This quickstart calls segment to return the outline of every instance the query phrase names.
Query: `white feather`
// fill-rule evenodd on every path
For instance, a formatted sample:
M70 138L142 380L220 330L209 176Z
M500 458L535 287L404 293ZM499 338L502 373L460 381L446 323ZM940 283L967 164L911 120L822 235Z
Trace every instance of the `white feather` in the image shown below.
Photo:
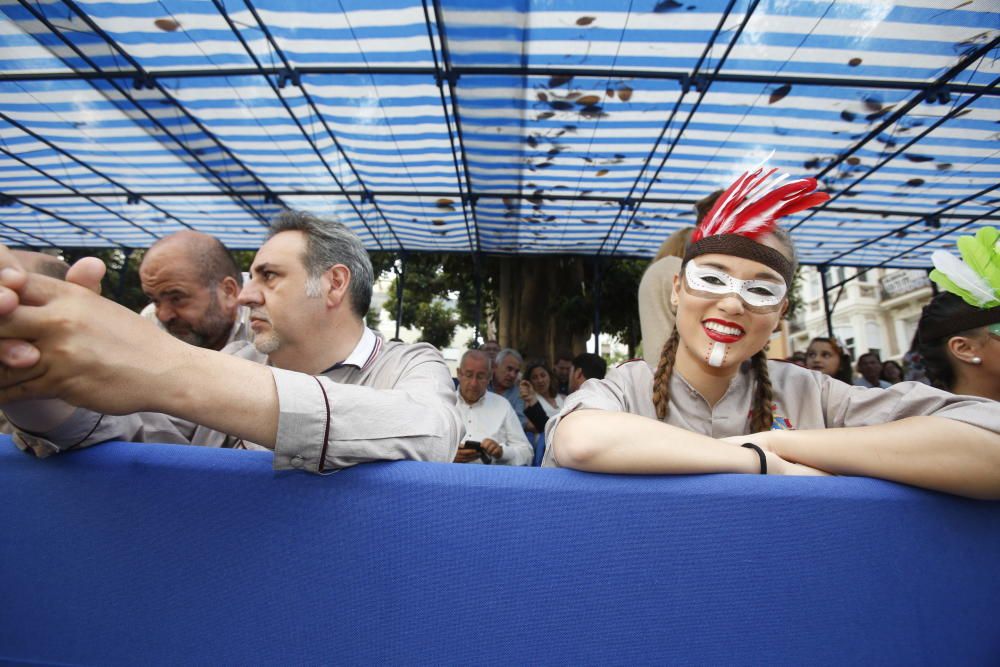
M982 306L997 298L988 282L963 261L952 254L942 250L933 251L931 258L935 268L945 275L959 287L967 291Z

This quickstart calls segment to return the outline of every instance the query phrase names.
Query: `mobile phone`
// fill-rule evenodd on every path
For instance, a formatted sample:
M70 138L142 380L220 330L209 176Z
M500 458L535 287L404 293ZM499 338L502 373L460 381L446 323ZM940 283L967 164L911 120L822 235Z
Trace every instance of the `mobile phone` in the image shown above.
M481 441L474 441L468 440L461 444L463 448L476 450L477 451L481 451Z

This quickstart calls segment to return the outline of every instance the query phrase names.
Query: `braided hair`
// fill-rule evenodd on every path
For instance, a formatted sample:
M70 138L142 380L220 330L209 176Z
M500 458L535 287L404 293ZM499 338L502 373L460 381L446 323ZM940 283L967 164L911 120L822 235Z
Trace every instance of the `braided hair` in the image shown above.
M753 433L770 430L773 422L773 414L772 407L774 400L773 388L769 376L766 355L762 349L751 358L751 366L756 378L756 383L751 410L750 428ZM669 411L670 382L679 342L679 338L676 328L663 347L653 380L653 401L658 419L665 419Z
M767 365L767 358L764 351L760 349L751 359L751 365L756 377L756 384L754 392L751 413L750 431L754 433L770 430L773 422L773 416L772 407L774 398L772 385L769 376Z
M679 336L676 327L664 345L654 376L653 389L653 401L656 411L657 417L661 420L665 419L669 410L669 385L679 341Z

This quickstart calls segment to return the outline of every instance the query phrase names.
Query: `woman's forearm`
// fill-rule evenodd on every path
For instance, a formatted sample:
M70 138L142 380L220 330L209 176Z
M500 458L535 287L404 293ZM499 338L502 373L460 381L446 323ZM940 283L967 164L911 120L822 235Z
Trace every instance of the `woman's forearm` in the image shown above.
M560 466L595 472L639 474L759 473L760 468L759 458L755 452L648 418L623 412L608 412L596 410L579 410L563 417L553 436L553 455Z
M1000 499L1000 436L990 431L946 418L922 416L879 425L852 428L792 431L773 431L767 434L767 445L783 458L837 474L871 476L964 496L987 499Z

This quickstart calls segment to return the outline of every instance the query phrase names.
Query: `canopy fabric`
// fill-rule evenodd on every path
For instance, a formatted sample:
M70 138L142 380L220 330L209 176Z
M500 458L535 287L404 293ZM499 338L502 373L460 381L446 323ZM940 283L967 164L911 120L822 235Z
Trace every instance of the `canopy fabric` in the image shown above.
M954 246L953 234L1000 222L1000 4L995 0L765 0L399 0L314 2L281 0L2 0L0 9L0 242L35 247L143 247L178 229L195 228L216 235L232 248L257 248L269 217L285 206L337 217L357 231L369 249L502 254L570 254L650 257L669 233L693 222L692 204L775 152L769 163L795 176L816 175L833 196L826 205L788 220L803 263L926 268L932 250Z

